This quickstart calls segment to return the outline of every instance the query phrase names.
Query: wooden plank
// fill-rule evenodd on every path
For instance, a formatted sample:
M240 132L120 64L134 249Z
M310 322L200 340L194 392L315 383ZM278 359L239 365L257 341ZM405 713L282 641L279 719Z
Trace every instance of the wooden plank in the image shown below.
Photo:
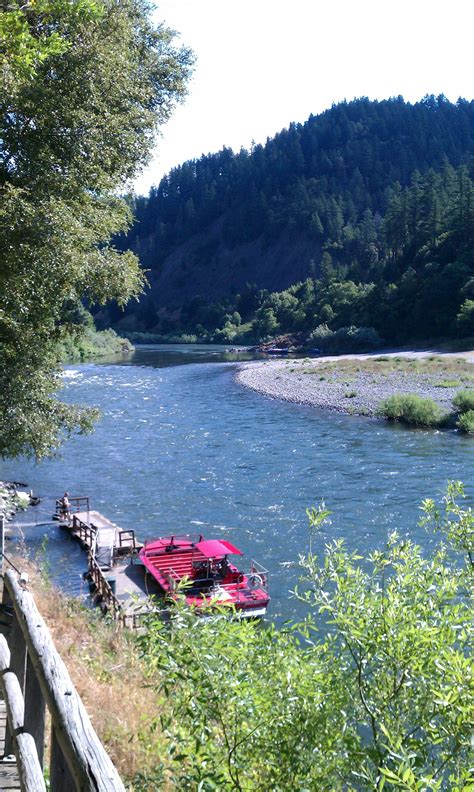
M51 715L58 743L65 757L78 792L125 792L124 786L117 772L94 730L84 706L74 687L65 665L55 648L48 630L36 607L31 593L22 589L17 582L14 574L10 571L5 574L4 582L10 593L17 616L21 617L21 622L30 656Z
M9 790L12 792L20 792L21 788L20 785L20 781L17 768L15 762L8 762L2 761L0 764L0 790Z

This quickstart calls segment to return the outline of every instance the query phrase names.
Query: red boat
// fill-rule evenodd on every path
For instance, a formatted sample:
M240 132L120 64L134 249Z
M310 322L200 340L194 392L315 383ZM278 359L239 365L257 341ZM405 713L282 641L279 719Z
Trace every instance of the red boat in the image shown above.
M172 535L147 542L139 553L139 557L148 572L159 585L163 592L171 595L177 590L179 583L184 583L183 592L187 604L199 608L216 605L226 605L234 607L240 617L259 617L264 615L269 602L268 589L268 571L252 560L248 572L244 572L229 560L229 556L242 556L242 552L228 541L222 540L205 540L202 535L194 537Z

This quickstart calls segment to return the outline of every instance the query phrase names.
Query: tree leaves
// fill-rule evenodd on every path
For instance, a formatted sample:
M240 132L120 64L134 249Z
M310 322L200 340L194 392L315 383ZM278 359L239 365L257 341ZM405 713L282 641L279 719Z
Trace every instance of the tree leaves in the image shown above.
M168 764L168 777L176 788L229 790L348 789L462 790L469 780L468 760L471 736L473 669L468 654L472 632L472 608L466 594L471 581L471 568L453 565L443 544L426 558L418 546L392 532L385 549L376 551L367 559L348 551L342 539L325 545L323 563L312 553L302 560L304 589L296 594L309 609L306 622L279 629L222 618L200 621L179 606L167 625L153 616L140 642L152 673L158 671L161 687L166 696L166 729L171 757L179 750L180 762ZM461 484L452 482L445 499L450 511L440 529L448 542L456 544ZM319 528L328 511L322 506L307 511L313 526ZM323 534L312 531L314 544Z
M87 298L90 303L115 299L120 306L140 294L146 282L135 255L116 250L109 243L110 238L126 230L132 218L127 204L115 194L148 158L158 126L165 121L184 94L193 59L188 49L174 47L174 34L163 26L154 29L148 18L148 7L139 0L115 3L110 0L37 0L24 4L13 2L9 11L0 18L0 44L3 69L0 102L0 279L2 295L0 322L0 455L27 453L39 458L58 447L61 438L90 426L94 413L56 402L54 394L59 385L55 344L68 328L77 334L83 326L62 321L63 306Z

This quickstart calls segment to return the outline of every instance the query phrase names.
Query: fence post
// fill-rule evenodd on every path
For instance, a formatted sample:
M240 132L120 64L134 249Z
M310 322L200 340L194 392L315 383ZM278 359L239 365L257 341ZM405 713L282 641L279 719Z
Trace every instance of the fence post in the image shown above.
M24 694L25 686L26 664L27 652L25 639L15 611L13 609L12 616L12 624L10 636L8 641L11 655L10 662L10 669L17 677L22 694ZM5 736L4 756L9 756L13 754L14 750L13 736L7 721ZM3 599L3 604L8 605L12 605L12 600L4 582Z
M44 763L45 723L46 706L37 675L31 660L28 654L27 658L25 688L24 698L25 700L25 721L28 725L28 730L35 742L40 765L43 767Z
M56 729L52 725L51 734L50 774L51 792L66 792L66 790L73 792L77 787L76 781L70 771L63 752L58 741L56 733Z

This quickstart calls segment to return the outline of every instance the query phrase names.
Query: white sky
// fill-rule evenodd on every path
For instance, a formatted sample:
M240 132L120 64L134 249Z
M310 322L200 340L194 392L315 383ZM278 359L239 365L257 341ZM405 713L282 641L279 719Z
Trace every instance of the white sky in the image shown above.
M156 155L150 166L135 183L135 191L144 193L174 166L207 153L218 151L225 145L237 151L253 142L262 142L293 122L304 122L311 113L318 114L335 102L362 96L381 99L402 94L407 101L417 101L427 94L444 94L454 102L458 97L473 98L473 50L474 0L295 0L160 0L155 17L180 33L180 41L193 49L197 57L195 72L184 105L178 107L157 141Z

